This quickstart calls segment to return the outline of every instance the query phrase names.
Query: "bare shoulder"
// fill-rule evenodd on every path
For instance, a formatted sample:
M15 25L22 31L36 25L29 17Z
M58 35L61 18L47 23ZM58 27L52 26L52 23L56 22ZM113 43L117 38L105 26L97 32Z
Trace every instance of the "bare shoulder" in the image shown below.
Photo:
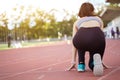
M75 26L81 19L79 19L81 18L77 19L74 23Z
M95 16L96 18L102 21L102 20L99 16Z
M80 18L76 20L75 23L76 24L83 19L81 18Z

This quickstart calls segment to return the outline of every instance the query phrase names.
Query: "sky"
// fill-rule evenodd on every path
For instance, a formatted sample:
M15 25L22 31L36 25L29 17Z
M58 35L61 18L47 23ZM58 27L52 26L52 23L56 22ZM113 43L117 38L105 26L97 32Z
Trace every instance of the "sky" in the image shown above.
M104 0L0 0L0 11L8 10L9 9L15 6L16 5L22 5L26 6L31 5L35 7L40 7L40 8L45 10L49 10L53 8L58 9L58 10L65 9L71 11L76 11L74 12L78 11L78 10L80 6L83 2L90 1L95 4L103 3L106 1Z
M12 14L16 14L16 15L20 13L15 13L11 12L13 7L20 5L22 5L26 7L30 5L31 5L35 8L39 8L46 11L51 11L49 10L54 9L58 10L59 11L55 13L55 17L56 16L58 20L62 20L62 16L66 15L65 14L63 11L63 9L68 11L70 13L75 14L73 13L78 13L80 7L82 3L87 2L88 2L88 1L92 3L93 5L98 6L105 3L105 0L0 0L0 13L4 12L8 12L7 13L8 16Z

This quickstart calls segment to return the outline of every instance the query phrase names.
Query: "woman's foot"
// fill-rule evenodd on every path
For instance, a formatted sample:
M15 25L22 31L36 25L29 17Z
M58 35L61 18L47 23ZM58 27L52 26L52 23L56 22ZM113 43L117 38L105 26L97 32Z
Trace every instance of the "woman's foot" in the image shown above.
M80 72L84 72L85 70L85 64L84 63L80 63L79 65L78 63L77 71Z
M95 76L102 76L103 74L103 67L100 54L94 54L93 58L94 60L94 65L93 72Z

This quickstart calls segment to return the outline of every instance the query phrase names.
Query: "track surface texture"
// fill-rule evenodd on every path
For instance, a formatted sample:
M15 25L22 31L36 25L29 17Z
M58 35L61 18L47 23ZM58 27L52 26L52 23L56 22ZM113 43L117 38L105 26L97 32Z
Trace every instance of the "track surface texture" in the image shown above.
M88 67L89 54L87 51L85 56L86 60L86 71L81 73L76 71L77 70L66 71L66 69L70 66L71 56L71 50L72 46L71 41L68 45L68 43L63 41L55 43L56 44L50 44L43 46L43 45L31 47L15 49L5 50L1 50L0 53L0 80L115 80L120 80L120 40L118 39L106 39L106 47L105 54L103 60L104 64L108 66L108 67L109 68L104 70L104 75L99 77L94 76L92 72Z

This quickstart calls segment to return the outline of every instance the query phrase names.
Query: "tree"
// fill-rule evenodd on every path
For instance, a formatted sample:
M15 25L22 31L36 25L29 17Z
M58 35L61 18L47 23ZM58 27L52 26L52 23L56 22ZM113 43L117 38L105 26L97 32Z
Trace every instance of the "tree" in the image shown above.
M0 38L1 40L0 41L4 41L5 42L7 38L8 34L10 31L9 31L7 26L8 24L8 20L5 12L3 13L1 13L0 16L0 24L1 22L0 27Z

